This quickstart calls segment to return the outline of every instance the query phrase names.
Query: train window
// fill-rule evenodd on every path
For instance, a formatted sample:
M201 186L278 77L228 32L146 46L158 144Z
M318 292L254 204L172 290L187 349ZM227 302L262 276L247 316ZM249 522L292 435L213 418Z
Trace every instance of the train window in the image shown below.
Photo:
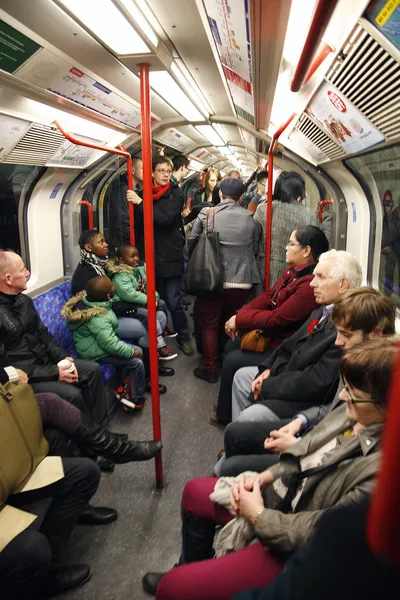
M379 289L392 299L400 309L400 191L398 183L400 179L400 145L398 144L347 160L346 163L358 177L363 185L369 192L376 204L378 201L381 208L382 220L382 239L380 251L379 274Z
M24 237L23 233L24 229L23 218L21 217L20 202L28 197L43 169L33 166L0 164L0 243L2 248L7 248L12 249L21 254L27 267L29 263L25 245L28 241Z

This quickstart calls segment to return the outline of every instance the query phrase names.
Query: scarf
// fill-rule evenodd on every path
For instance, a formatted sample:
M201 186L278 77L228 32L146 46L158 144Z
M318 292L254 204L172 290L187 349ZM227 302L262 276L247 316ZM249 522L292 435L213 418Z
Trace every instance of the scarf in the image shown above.
M107 276L106 265L108 258L100 258L92 253L90 253L83 249L80 249L80 255L81 259L79 264L84 265L82 264L87 264L91 266L95 271L98 276Z
M171 185L170 181L164 186L156 186L152 185L152 191L153 201L157 200L167 192Z

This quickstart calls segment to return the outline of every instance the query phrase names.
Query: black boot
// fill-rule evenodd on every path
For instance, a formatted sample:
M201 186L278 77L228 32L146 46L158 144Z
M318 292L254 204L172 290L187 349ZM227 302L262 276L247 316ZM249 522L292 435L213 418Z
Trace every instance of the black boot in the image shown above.
M162 442L158 441L151 441L139 442L131 441L104 429L100 426L94 423L84 414L82 413L81 422L73 436L79 444L87 448L101 456L112 459L116 464L121 464L133 461L141 461L153 459L162 447Z
M215 534L215 524L204 519L195 516L181 509L182 529L182 543L181 556L179 560L179 565L209 559L213 557L213 542Z

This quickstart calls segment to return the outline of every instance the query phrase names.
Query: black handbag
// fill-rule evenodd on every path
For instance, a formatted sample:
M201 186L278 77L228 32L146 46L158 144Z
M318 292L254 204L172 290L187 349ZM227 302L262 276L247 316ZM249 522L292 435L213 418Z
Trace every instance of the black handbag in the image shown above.
M218 293L223 290L224 275L220 248L219 233L214 230L214 221L215 217L214 208L208 208L206 211L206 224L204 232L200 235L199 239L192 253L182 279L182 288L185 294L198 295L211 292ZM210 212L211 214L211 230L208 226Z

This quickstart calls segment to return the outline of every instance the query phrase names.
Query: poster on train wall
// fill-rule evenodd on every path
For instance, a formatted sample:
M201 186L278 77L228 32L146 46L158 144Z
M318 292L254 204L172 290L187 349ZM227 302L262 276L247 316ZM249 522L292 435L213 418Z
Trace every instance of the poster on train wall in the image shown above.
M179 151L180 152L185 153L189 148L193 146L193 141L189 138L177 130L173 128L165 131L161 134L155 136L158 141Z
M325 81L307 108L307 112L317 120L335 139L344 150L349 153L353 153L362 151L385 140L384 135L369 122L353 105L345 96L336 90L334 86Z
M372 0L366 10L366 18L388 39L393 43L398 50L400 50L400 4L399 0Z
M216 157L205 149L201 148L191 153L191 156L195 159L201 160L204 163L208 165L214 163L216 159Z
M0 69L12 74L34 54L41 48L40 45L30 39L0 19Z
M252 63L250 29L249 0L204 0L204 3L212 34L216 44L223 69L236 111L239 116L254 124L254 104L252 80Z
M89 76L76 67L72 67L68 72L55 78L47 89L52 92L84 106L131 127L135 128L141 121L140 107L123 99L123 98Z
M74 144L67 140L65 140L57 150L53 156L45 166L54 165L68 167L85 167L90 162L102 154L102 152L94 149ZM96 144L103 144L103 142L82 136L73 135L84 141Z
M3 161L7 154L17 143L23 136L30 124L30 122L4 114L0 114L0 163Z

